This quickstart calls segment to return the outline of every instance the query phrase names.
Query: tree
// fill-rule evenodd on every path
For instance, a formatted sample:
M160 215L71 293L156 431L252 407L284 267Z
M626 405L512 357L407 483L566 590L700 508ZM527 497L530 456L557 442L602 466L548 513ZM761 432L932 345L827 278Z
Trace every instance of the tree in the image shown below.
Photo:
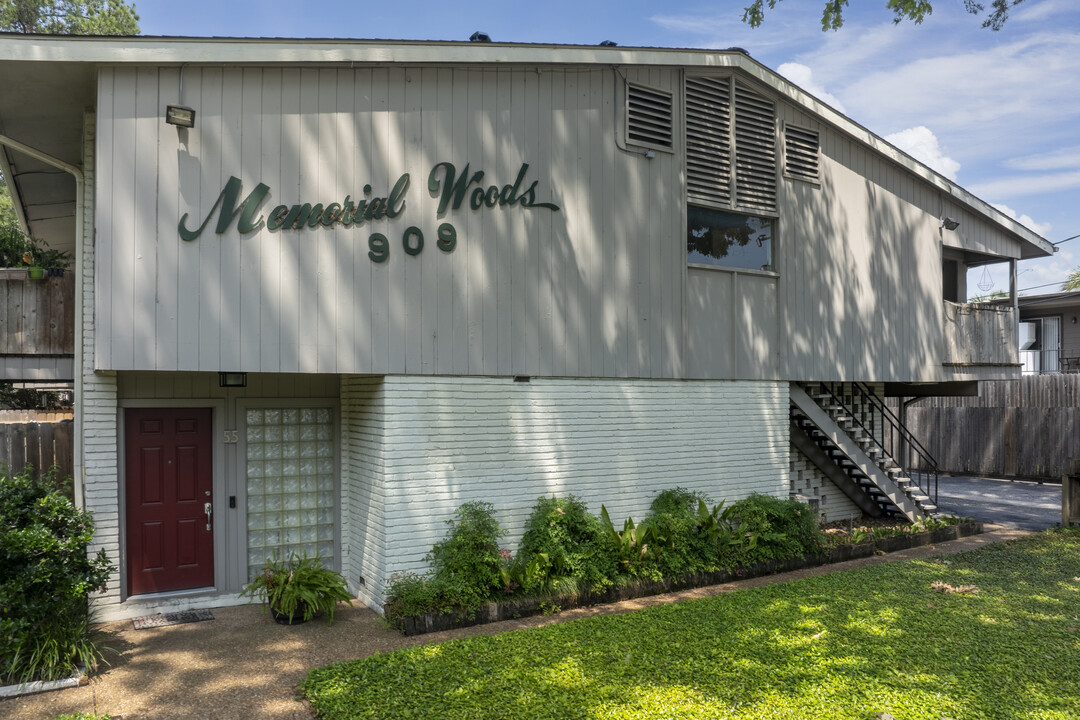
M1080 290L1080 267L1077 267L1070 272L1062 286L1062 291L1075 291Z
M894 23L910 20L917 24L921 23L928 15L932 14L932 2L928 0L887 0L886 6L894 12ZM996 31L1001 29L1008 17L1009 9L1025 0L992 0L990 9L985 18L982 26ZM838 30L844 23L843 13L850 0L826 0L822 16L822 30ZM756 28L761 24L764 18L765 7L774 8L778 0L755 0L744 10L743 21ZM981 15L986 9L984 5L976 0L963 0L965 10L974 15Z
M0 0L0 29L22 33L89 35L135 35L139 33L138 16L135 12L134 5L129 5L123 0Z

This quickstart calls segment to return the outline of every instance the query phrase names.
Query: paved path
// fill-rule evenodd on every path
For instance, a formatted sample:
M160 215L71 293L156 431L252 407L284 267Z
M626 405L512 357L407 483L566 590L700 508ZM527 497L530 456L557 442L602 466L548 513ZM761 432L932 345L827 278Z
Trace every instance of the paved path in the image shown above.
M962 516L968 516L986 523L1035 531L1042 530L1060 523L1061 517L1061 483L1049 483L1041 484L1031 481L1016 481L966 476L942 476L939 480L938 507L941 513Z
M137 631L129 620L101 625L113 664L86 686L0 701L0 718L7 720L43 720L62 713L103 711L126 720L251 720L310 720L313 716L306 704L295 700L295 688L309 668L409 646L437 643L462 636L487 635L596 615L626 612L642 608L887 562L961 552L1027 534L1016 528L989 528L990 532L949 542L798 571L610 604L572 610L552 616L541 616L407 638L391 628L372 611L358 605L340 610L333 628L320 621L293 627L278 626L255 605L213 609L215 620Z

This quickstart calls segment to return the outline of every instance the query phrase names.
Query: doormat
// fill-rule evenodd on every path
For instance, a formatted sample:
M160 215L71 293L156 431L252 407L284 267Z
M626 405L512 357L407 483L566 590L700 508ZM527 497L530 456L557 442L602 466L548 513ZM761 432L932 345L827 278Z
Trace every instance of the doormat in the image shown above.
M209 609L198 609L166 613L159 613L140 617L133 619L134 629L139 630L196 622L215 619Z

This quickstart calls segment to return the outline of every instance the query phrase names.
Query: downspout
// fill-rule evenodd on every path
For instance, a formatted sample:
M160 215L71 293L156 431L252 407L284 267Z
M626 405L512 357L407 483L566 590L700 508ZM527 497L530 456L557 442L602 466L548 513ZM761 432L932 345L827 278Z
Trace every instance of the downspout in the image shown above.
M81 434L83 425L82 378L82 307L83 261L85 200L84 195L84 176L81 168L66 162L4 135L0 134L0 146L5 146L72 175L76 184L75 270L76 276L75 309L74 383L75 387L74 420L74 495L76 505L81 509L85 504L83 481L83 444Z

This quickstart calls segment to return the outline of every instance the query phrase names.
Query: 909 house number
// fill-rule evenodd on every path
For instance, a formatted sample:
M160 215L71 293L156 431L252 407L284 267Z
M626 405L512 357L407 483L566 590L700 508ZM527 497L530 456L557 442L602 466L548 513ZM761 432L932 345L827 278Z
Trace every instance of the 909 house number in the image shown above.
M386 235L379 233L372 233L368 241L369 251L368 256L374 263L384 263L390 258L390 243ZM404 252L408 255L413 256L419 255L423 250L425 242L424 234L421 229L415 226L410 226L404 231L401 241ZM455 227L447 222L438 225L436 246L442 251L448 253L453 251L457 244L457 232Z

